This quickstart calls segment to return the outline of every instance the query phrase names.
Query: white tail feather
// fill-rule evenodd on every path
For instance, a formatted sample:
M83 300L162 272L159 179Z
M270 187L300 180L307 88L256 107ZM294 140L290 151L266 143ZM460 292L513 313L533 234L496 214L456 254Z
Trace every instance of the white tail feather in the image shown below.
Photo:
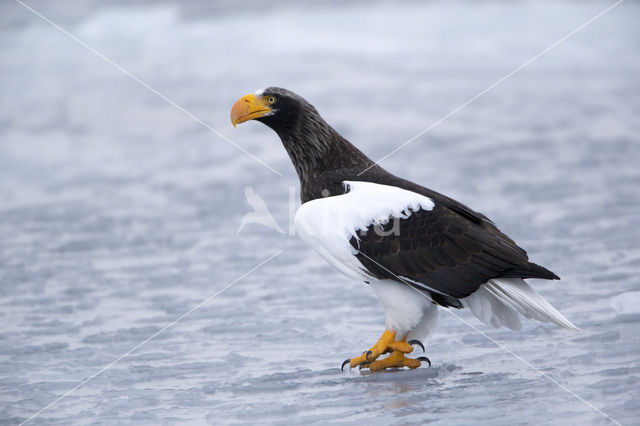
M462 300L463 305L469 308L475 316L485 323L489 323L498 328L503 325L514 330L519 330L522 326L518 314L543 322L551 322L572 330L579 331L579 329L568 320L546 300L534 290L522 279L493 279L485 283L473 294Z

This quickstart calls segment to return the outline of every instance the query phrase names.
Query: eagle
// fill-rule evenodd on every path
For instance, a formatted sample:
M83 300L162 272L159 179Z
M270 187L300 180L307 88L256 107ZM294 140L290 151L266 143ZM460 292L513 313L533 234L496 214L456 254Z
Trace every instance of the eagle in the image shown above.
M301 204L295 215L295 232L335 268L348 277L370 284L385 310L385 330L375 344L360 355L345 360L343 364L375 371L390 368L418 368L423 361L432 364L427 357L407 357L418 345L424 350L423 342L435 324L439 308L467 308L484 323L517 330L522 327L519 315L574 330L579 330L524 280L528 278L560 280L555 273L528 260L528 254L484 215L451 198L386 171L343 137L322 118L314 106L298 95L283 88L269 87L241 97L233 106L230 113L233 126L251 120L257 120L274 130L280 138L299 176Z

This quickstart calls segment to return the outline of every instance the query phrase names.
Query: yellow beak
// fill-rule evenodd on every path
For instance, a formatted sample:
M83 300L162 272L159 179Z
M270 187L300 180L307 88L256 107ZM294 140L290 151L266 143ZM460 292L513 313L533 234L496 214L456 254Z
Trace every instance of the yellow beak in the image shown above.
M244 122L253 119L263 116L271 111L271 109L262 97L258 97L253 94L248 94L239 99L232 107L230 116L233 126L236 127L236 125Z

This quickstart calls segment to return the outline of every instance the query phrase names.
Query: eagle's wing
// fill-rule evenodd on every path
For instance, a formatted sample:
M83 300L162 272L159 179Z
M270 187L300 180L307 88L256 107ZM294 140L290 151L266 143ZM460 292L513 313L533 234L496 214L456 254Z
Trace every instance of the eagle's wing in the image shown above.
M431 199L411 191L392 186L368 182L345 182L346 193L330 197L314 199L303 203L298 209L295 216L295 225L296 233L333 266L348 277L367 281L375 278L356 257L357 251L350 245L350 239L357 236L356 231L366 229L369 225L386 223L390 217L407 218L409 211L430 210L434 205Z
M296 214L296 232L335 267L349 277L367 281L371 279L390 279L406 283L429 293L435 302L445 306L463 307L459 299L469 296L491 278L558 278L553 273L528 261L527 254L490 222L483 220L474 221L438 200L404 188L371 182L347 181L345 194L308 201L301 206Z
M434 209L413 211L408 218L390 218L386 225L371 224L365 229L360 229L349 241L358 252L356 256L369 272L378 278L401 279L416 287L430 292L437 303L458 306L459 302L449 300L467 297L490 279L495 278L533 278L558 279L553 273L538 265L529 262L525 251L503 234L490 222L477 223L436 202Z

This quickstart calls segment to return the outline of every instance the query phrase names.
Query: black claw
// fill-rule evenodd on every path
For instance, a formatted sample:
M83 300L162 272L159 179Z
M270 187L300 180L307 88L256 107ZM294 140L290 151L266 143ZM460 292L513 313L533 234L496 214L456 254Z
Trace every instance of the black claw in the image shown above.
M418 340L412 340L408 341L408 344L413 345L417 345L421 347L423 351L423 353L425 352L425 348L423 344Z
M349 360L351 359L347 359L342 363L341 370L342 371L344 371L344 366L351 361Z
M416 358L416 359L422 362L424 361L428 362L430 368L431 366L431 360L430 362L429 358L425 357L420 357Z
M372 351L367 351L365 359L365 361L368 361L369 356L372 354Z

